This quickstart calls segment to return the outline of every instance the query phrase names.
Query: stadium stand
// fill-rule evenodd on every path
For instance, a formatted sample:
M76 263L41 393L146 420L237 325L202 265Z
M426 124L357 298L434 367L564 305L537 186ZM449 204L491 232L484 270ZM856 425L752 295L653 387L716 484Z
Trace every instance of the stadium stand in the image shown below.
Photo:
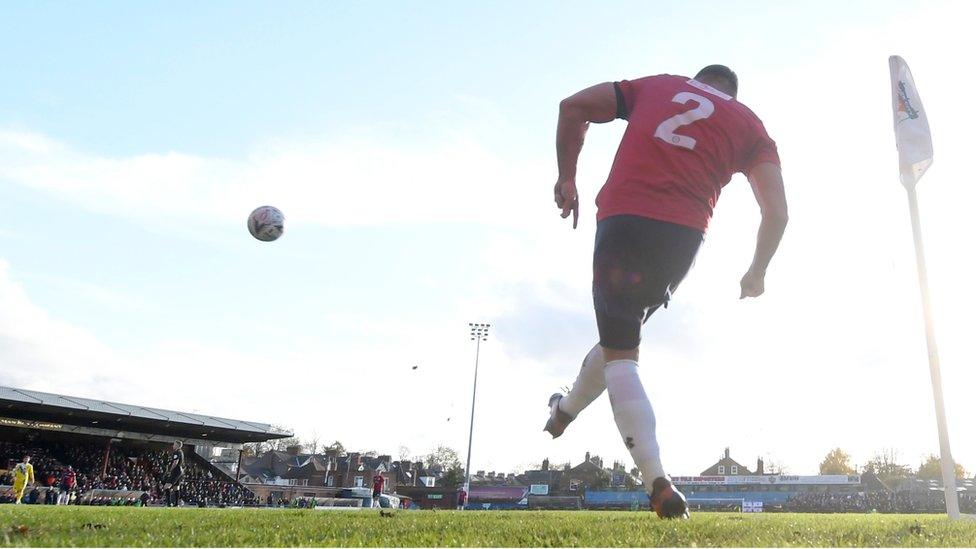
M878 481L874 475L835 475L793 476L783 475L674 477L675 483L686 496L692 509L738 511L748 507L758 508L765 512L787 511L792 512L840 513L853 512L906 513L945 513L945 500L941 485L936 482L910 478L895 489L890 489ZM586 490L583 505L588 509L645 509L649 507L649 499L643 491ZM976 513L976 481L964 479L959 482L961 512Z
M195 452L196 445L219 446L240 450L241 444L291 436L268 425L12 388L0 386L0 502L12 500L8 470L25 455L31 456L36 482L25 498L27 503L55 503L57 495L64 488L61 481L69 465L76 471L76 484L67 499L69 503L97 505L151 505L161 501L165 454L168 445L177 440L184 442L185 474L180 493L184 504L202 506L236 506L256 503L255 496L232 477L212 465Z

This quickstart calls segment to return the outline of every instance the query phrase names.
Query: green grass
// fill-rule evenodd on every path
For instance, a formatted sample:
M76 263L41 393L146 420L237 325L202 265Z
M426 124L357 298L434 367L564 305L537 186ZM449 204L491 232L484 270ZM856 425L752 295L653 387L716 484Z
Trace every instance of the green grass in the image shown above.
M378 510L353 511L188 509L28 506L0 505L0 543L7 546L427 546L491 546L514 547L537 546L891 546L976 546L976 522L949 522L945 517L928 515L850 515L697 513L688 521L660 521L646 512L472 511L399 511L390 516L381 516Z

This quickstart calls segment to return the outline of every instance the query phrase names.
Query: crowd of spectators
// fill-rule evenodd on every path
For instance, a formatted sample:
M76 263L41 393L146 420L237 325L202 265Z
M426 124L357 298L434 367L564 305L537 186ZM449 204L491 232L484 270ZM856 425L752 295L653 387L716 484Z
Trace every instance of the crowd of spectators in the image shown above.
M68 504L141 506L161 503L165 497L162 482L165 471L166 450L116 444L112 445L107 463L105 459L105 446L97 444L39 444L0 442L0 467L6 468L30 454L35 473L35 485L26 493L25 502L55 504L60 500ZM253 505L257 503L254 494L236 482L222 479L210 469L192 460L187 460L180 495L184 505L201 506L234 506ZM82 498L86 494L98 494L92 490L108 490L142 492L138 496L128 495L114 498L104 495ZM64 481L70 464L75 474L74 486L68 489ZM0 485L10 485L12 479L5 473L0 479ZM10 493L2 493L0 502L13 501Z
M944 492L932 490L929 491L890 491L843 493L808 493L792 496L783 507L784 511L796 512L841 513L855 512L902 513L946 513ZM976 513L976 496L968 494L959 494L960 511L964 513Z

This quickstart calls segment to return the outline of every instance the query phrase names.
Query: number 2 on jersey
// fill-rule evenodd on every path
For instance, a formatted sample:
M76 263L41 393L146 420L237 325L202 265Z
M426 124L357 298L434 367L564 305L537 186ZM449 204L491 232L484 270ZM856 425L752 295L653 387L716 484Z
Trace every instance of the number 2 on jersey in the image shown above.
M696 144L696 139L675 133L678 128L709 117L714 111L714 104L707 98L691 92L681 92L672 97L672 102L686 104L690 101L698 102L698 106L692 109L673 116L663 121L656 129L654 136L674 145L693 150Z

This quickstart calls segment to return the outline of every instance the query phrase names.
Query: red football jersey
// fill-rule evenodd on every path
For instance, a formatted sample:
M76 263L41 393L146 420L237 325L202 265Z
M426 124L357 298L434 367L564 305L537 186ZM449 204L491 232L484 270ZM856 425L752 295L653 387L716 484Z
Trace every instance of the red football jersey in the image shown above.
M373 478L373 491L382 491L385 480L383 476L379 475L375 475Z
M753 167L764 162L780 163L775 142L769 138L761 121L751 110L728 95L710 86L682 76L660 75L616 83L623 104L618 106L618 115L628 120L628 125L620 144L608 179L597 198L598 220L615 215L636 215L706 230L721 190L736 172L749 173Z

